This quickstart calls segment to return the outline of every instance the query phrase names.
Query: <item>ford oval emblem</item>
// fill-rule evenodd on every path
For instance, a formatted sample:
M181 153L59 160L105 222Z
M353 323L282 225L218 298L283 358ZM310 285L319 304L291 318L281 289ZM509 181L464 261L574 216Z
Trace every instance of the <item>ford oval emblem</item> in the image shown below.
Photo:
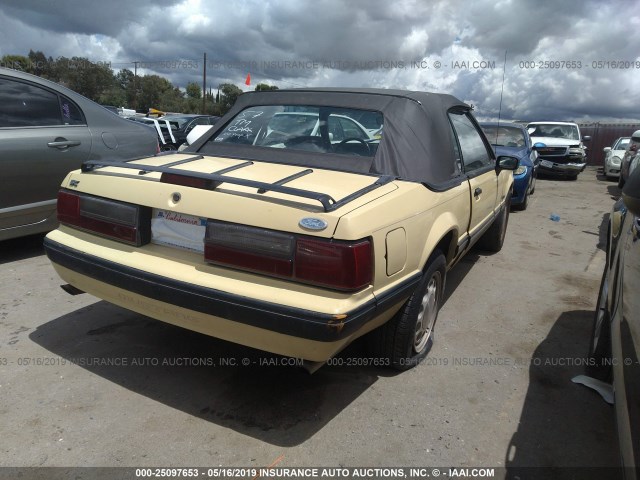
M323 230L328 227L328 223L322 219L310 217L306 217L301 219L299 223L300 227L310 230L318 231Z

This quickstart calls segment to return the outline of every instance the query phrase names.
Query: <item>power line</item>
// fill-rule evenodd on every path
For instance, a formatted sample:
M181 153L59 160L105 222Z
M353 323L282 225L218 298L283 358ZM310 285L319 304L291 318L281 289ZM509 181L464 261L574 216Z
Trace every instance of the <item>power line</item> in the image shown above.
M168 67L168 65L177 65L181 64L198 66L198 60L188 59L182 59L180 60L163 60L141 61L118 61L108 62L111 67L135 64L136 69L140 63L140 68L145 69L147 65L167 65L167 68L175 70L178 68ZM267 75L264 72L246 69L239 65L233 65L234 62L212 61L213 64L225 64L224 70L233 70L239 72L251 74L252 77L258 77L275 82L287 84L296 87L304 88L308 87L308 84L302 84L282 79L278 79ZM195 70L195 68L184 68L184 70ZM217 68L213 70L217 73Z

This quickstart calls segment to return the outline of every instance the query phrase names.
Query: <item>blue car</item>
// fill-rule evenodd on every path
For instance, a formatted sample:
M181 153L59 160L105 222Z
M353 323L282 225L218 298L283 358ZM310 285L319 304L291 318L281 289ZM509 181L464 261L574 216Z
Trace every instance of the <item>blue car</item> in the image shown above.
M480 125L488 139L494 148L496 156L505 155L513 156L519 158L519 166L514 172L514 188L511 203L514 208L523 210L527 208L529 195L534 193L539 161L536 148L532 143L526 128L522 125L511 123L481 123Z

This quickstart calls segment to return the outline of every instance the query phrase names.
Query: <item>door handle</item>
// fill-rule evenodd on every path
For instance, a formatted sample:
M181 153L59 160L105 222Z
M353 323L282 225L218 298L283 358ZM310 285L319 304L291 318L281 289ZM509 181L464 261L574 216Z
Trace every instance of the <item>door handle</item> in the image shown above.
M61 150L71 147L77 146L81 145L81 142L76 140L68 140L61 137L57 137L54 141L46 143L49 148L57 148Z
M476 197L480 196L481 192L482 194L482 189L479 187L477 187L474 191L474 196Z

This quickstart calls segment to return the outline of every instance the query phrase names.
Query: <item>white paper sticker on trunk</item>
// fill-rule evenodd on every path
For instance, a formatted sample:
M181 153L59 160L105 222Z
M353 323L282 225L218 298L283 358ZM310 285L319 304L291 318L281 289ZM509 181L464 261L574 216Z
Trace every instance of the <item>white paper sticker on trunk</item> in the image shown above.
M153 209L153 214L151 222L152 239L152 243L204 253L204 239L206 227L206 219L189 215L157 209Z

